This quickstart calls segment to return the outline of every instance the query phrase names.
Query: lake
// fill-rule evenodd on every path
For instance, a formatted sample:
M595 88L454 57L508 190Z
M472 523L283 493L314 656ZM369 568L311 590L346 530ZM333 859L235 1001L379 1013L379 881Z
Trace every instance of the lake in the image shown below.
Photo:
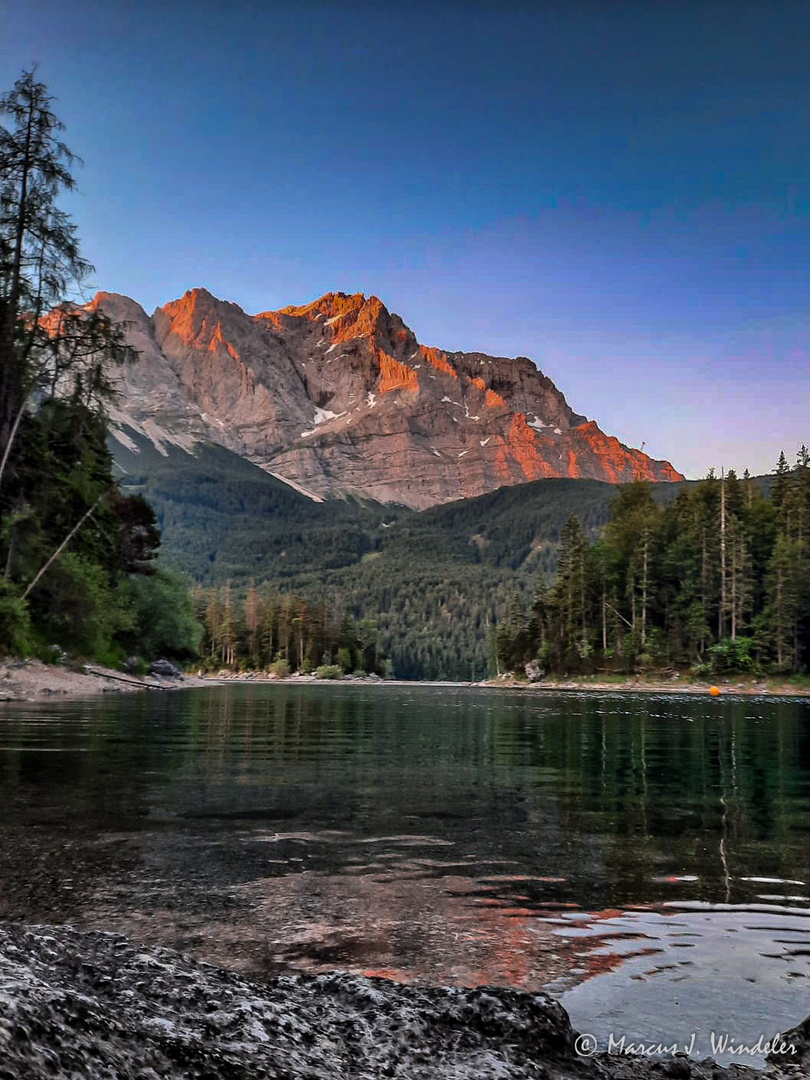
M315 972L338 967L405 980L507 985L556 993L580 1030L647 1042L688 1043L694 1032L696 1054L709 1054L711 1031L749 1042L793 1024L810 1012L810 700L538 691L435 686L232 684L223 687L113 696L49 705L0 705L0 918L62 922L121 932L259 977L285 971Z

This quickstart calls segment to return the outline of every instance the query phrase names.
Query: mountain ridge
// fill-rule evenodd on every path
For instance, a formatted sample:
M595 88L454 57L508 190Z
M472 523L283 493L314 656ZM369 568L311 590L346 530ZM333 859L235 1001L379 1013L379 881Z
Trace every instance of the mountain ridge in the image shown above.
M236 304L216 298L206 289L194 288L148 315L135 301L116 293L98 292L89 305L126 324L129 341L141 352L141 360L127 369L120 382L121 397L110 413L115 437L127 448L127 427L151 439L157 447L173 443L188 451L197 441L219 443L317 499L346 492L419 509L515 484L546 477L592 478L612 482L684 479L667 461L658 461L604 433L595 421L573 411L557 386L528 357L494 357L482 352L447 351L419 343L413 331L377 297L331 291L310 302L249 315Z

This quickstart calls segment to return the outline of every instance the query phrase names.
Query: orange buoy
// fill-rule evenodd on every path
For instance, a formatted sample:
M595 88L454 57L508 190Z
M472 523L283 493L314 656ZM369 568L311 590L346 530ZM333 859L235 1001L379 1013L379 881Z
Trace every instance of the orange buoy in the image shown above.
M712 685L709 689L709 693L713 696L717 696L719 693L719 689L716 685Z

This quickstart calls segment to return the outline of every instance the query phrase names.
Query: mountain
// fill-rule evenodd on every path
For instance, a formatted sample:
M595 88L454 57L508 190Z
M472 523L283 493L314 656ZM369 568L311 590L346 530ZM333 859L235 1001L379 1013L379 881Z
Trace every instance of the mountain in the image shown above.
M420 344L410 329L373 295L329 293L309 304L251 315L199 288L155 310L150 318L133 299L100 291L89 304L126 324L129 340L142 354L121 379L121 398L111 416L120 446L133 450L133 432L146 437L160 450L174 444L189 452L199 441L222 445L315 499L351 494L419 509L545 477L589 478L614 483L637 479L675 481L683 478L668 462L657 461L603 433L596 423L572 411L559 389L526 357L510 359L478 353L447 352Z

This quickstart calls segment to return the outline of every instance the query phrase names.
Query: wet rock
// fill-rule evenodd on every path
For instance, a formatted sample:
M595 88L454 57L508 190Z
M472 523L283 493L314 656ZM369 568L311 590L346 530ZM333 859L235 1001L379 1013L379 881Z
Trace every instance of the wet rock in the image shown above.
M531 683L537 682L543 679L545 673L541 668L539 662L536 660L532 660L525 664L525 672L527 677Z
M159 659L150 663L148 671L150 675L162 677L175 678L182 678L182 671L169 661L165 659Z
M58 1075L63 1080L111 1080L126 1077L247 1079L284 1076L288 1080L371 1080L384 1077L406 1080L574 1080L593 1077L638 1080L680 1075L719 1080L752 1080L765 1074L736 1066L723 1070L712 1063L660 1062L603 1055L580 1059L575 1052L575 1036L565 1010L549 996L501 988L422 987L337 972L316 976L280 976L262 985L162 948L149 948L115 934L79 931L68 926L0 925L0 1077L9 1080Z
M667 1077L677 1080L688 1080L692 1075L690 1063L682 1058L677 1058L673 1060L665 1063L663 1067L663 1074Z
M796 1048L796 1054L787 1054L780 1052L773 1052L766 1057L770 1063L785 1066L792 1064L799 1070L794 1075L799 1076L810 1076L810 1016L793 1028L783 1033L778 1043L782 1045L789 1044Z

